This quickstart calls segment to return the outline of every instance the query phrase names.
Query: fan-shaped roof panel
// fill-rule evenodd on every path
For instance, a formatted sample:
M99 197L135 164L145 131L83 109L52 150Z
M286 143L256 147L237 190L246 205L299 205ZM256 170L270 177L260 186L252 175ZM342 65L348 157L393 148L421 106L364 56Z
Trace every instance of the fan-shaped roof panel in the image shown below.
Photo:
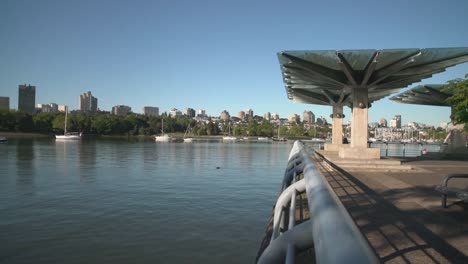
M326 105L347 104L352 101L352 88L368 89L369 102L378 100L396 92L400 89L429 77L436 73L443 72L446 68L468 61L468 47L461 48L400 49L376 50L331 50L285 51L277 53L281 67L283 78L289 99L299 102Z
M451 106L447 102L447 98L454 94L453 93L440 90L444 86L440 84L426 84L424 85L420 85L411 89L407 91L392 97L389 99L396 102L410 104L430 105L439 106Z

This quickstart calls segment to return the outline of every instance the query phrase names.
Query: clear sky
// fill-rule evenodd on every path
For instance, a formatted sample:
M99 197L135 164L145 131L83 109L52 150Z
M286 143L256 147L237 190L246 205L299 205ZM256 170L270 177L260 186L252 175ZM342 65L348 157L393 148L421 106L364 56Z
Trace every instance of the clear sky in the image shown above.
M209 115L219 115L224 108L234 115L239 111L252 108L255 114L263 115L266 111L279 113L281 117L309 110L330 120L331 107L294 103L287 98L276 53L283 50L374 49L401 48L468 47L468 0L446 0L338 1L212 0L130 1L2 0L0 6L0 96L10 96L10 108L17 108L19 83L36 85L36 103L68 104L71 109L78 109L78 96L89 90L99 99L99 109L109 111L113 106L122 104L130 106L134 112L141 112L143 106L159 106L161 113L175 107L183 111L186 107L206 110ZM415 106L395 103L385 98L373 104L369 114L369 122L376 121L382 117L389 118L401 113L403 123L414 121L437 125L442 121L448 121L450 112L446 107ZM439 74L421 83L444 83L450 79L463 77L468 71L468 62ZM345 121L351 116L347 111Z

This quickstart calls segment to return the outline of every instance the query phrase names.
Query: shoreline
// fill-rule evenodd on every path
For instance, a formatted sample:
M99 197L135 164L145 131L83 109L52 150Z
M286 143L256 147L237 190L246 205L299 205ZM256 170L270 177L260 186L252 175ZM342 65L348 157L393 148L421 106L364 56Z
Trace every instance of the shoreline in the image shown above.
M50 134L33 133L21 132L2 132L4 131L0 132L0 136L4 137L13 138L45 138L50 137L48 138L52 138L54 137Z

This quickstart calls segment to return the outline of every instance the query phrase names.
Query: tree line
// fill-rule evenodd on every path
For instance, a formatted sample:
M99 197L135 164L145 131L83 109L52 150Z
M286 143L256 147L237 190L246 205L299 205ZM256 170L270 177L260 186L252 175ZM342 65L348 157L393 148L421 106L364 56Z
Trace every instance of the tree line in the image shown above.
M190 125L191 134L197 136L210 136L223 135L227 133L230 121L225 121L215 122L210 119L206 122L199 123L195 120L184 116L170 117L165 114L158 117L149 117L132 113L125 116L121 116L104 113L88 113L77 112L68 114L67 123L67 132L82 132L86 134L109 135L153 135L161 133L162 125L164 121L164 133L184 133ZM2 109L0 112L0 131L13 132L30 132L46 134L62 134L64 131L65 113L60 113L41 112L30 114L13 110L8 110ZM251 119L246 124L231 126L231 134L238 136L254 136L271 137L279 135L277 126L266 121L261 122ZM317 127L306 130L300 122L288 128L281 125L279 133L280 137L301 137L305 136L318 137L326 137L331 130L329 127Z

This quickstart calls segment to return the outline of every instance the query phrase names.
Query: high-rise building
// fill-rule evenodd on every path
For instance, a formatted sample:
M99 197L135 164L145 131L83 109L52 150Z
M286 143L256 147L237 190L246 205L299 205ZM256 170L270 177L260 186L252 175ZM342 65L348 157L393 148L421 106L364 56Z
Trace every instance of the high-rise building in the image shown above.
M195 110L192 108L186 108L185 111L185 115L190 118L196 117L195 116Z
M247 109L245 113L245 118L246 120L250 119L254 117L254 114L252 109Z
M275 120L279 120L280 119L278 114L277 113L273 113L272 115L272 119Z
M65 105L59 105L58 107L58 111L61 112L66 112L67 108L67 106Z
M316 123L320 125L327 125L328 123L325 117L321 116L318 118L317 117Z
M291 122L299 122L300 120L300 116L297 114L292 114L288 117L288 121Z
M395 128L401 128L401 115L395 115L390 122L390 127Z
M36 87L34 86L23 84L25 85L19 85L18 107L18 111L20 111L28 113L34 113L35 111L35 101Z
M204 109L201 109L197 110L197 117L201 117L202 118L207 117L206 112Z
M310 111L306 111L306 109L303 113L303 120L305 123L309 123L310 124L315 123L315 115Z
M79 110L83 112L95 112L97 111L98 103L98 99L92 95L90 91L86 92L79 96Z
M379 122L380 127L387 127L387 120L385 118L381 118Z
M9 110L10 108L10 98L8 97L0 97L0 109L5 109Z
M239 111L237 116L240 120L244 121L246 116L245 112L243 111Z
M230 115L229 112L228 112L225 110L221 112L220 119L222 120L226 120L230 119Z
M131 107L124 105L117 105L113 107L112 108L112 112L115 116L116 115L124 116L131 112Z
M177 116L181 116L182 114L182 112L176 108L174 108L169 111L169 116L173 117L173 118Z
M143 114L146 116L151 116L155 117L159 116L159 107L154 107L146 106L144 107L143 108Z

